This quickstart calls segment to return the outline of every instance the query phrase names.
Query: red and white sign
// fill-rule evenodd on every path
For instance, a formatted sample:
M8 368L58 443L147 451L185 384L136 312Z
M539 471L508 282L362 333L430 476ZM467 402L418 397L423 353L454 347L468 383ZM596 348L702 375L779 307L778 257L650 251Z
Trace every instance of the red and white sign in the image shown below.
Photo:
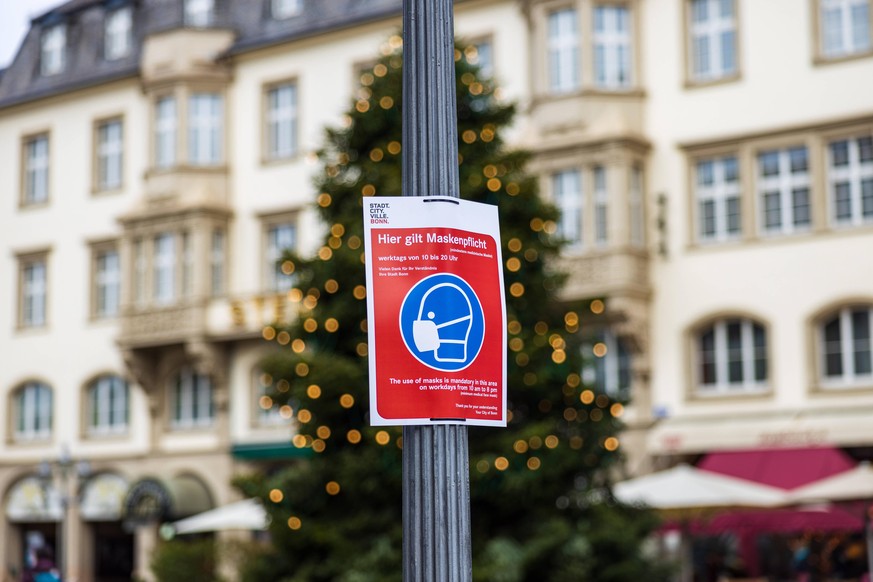
M506 426L506 321L498 215L496 207L448 197L364 197L364 222L366 262L371 425L456 424Z

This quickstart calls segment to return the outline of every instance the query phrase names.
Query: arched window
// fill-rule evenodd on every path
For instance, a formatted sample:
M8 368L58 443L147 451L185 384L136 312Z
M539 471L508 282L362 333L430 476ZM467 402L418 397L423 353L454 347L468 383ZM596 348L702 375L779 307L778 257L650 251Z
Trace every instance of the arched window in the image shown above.
M845 307L823 319L819 327L819 342L821 357L821 379L826 386L848 386L873 383L873 349L871 349L871 335L873 335L873 307L869 306Z
M699 330L695 337L696 369L696 381L697 389L700 394L721 394L745 392L759 392L766 389L768 378L768 361L766 332L764 326L747 318L724 318L716 321Z
M214 414L213 388L211 378L190 368L183 368L171 383L169 393L170 423L173 428L181 429L212 426Z
M598 391L608 394L614 397L627 398L630 392L632 375L632 357L625 341L608 329L600 332L583 345L583 366L582 375L584 383Z
M26 441L47 439L51 437L53 413L53 396L51 388L45 384L36 381L24 383L14 394L14 440L19 441Z
M88 433L93 435L121 433L127 431L129 416L129 391L127 383L121 377L114 375L106 375L98 378L88 386L87 397L87 423Z

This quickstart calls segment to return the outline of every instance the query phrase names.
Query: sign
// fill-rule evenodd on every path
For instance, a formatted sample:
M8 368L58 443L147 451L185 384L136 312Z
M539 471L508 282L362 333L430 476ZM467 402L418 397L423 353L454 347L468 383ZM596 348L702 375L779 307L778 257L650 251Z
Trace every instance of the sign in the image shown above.
M165 486L157 480L147 478L139 481L130 488L123 503L125 522L131 525L144 525L165 519L169 516L172 503L171 495Z
M443 424L506 426L506 320L497 207L448 197L370 197L364 199L365 253L366 260L371 420L372 425Z

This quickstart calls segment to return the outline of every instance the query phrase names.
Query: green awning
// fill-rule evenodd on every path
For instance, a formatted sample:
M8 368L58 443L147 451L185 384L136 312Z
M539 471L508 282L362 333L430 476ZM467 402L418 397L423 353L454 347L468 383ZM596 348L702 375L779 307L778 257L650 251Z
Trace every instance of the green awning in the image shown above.
M232 445L231 450L232 455L235 459L256 461L259 460L277 460L297 458L307 458L312 455L312 451L309 447L298 448L289 442L270 442L268 443L258 443L236 444Z

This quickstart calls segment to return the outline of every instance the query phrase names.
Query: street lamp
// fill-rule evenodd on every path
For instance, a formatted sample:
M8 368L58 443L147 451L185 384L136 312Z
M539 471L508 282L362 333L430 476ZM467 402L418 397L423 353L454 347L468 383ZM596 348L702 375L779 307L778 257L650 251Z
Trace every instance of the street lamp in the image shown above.
M51 485L57 482L57 490L61 512L60 518L57 523L55 550L56 567L64 580L70 579L66 570L68 560L64 549L67 539L70 505L79 501L79 483L91 475L90 463L85 460L73 460L67 445L63 445L59 457L53 461L43 460L39 465L38 474L44 490L48 491ZM48 508L50 502L48 494L43 497ZM72 495L70 491L70 484L74 485Z

